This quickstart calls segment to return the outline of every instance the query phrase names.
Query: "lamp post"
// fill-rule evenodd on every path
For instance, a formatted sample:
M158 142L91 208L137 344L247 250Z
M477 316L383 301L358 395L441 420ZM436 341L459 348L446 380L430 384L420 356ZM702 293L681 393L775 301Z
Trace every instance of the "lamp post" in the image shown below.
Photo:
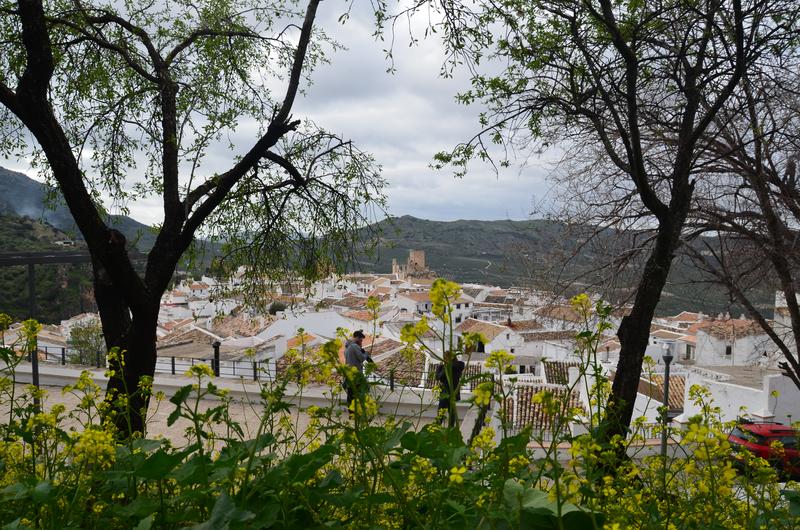
M663 429L661 439L661 457L666 458L667 447L668 427L669 419L668 415L669 411L669 387L670 365L673 359L672 353L668 344L663 344L664 353L662 357L665 364L664 387L664 405L662 417Z
M220 376L220 349L221 343L218 341L213 341L212 345L214 353L212 367L215 376L218 377Z

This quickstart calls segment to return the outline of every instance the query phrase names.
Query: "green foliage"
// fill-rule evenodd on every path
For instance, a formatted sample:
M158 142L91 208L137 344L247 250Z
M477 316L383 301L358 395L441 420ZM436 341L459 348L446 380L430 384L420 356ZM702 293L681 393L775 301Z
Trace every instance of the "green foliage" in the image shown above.
M92 288L90 266L81 264L50 264L36 266L36 294L37 314L33 316L43 322L56 323L93 306L93 302L89 296ZM0 213L0 241L2 241L2 252L51 251L59 248L53 242L71 239L67 234L36 220ZM0 312L6 312L18 320L29 318L28 272L27 267L0 267Z
M505 436L498 443L493 429L487 425L468 443L458 429L379 414L372 393L358 396L350 414L340 405L341 387L335 377L318 384L329 404L298 409L295 403L304 388L289 382L314 369L348 378L349 368L338 363L338 343L331 342L297 372L276 379L262 378L260 393L252 410L258 419L255 432L247 433L229 414L234 403L229 393L217 386L207 365L196 365L187 371L188 383L173 394L168 422L172 429L187 425L185 439L176 443L146 437L116 441L113 421L102 422L97 412L107 408L88 371L64 391L80 397L78 406L68 411L61 403L41 411L32 404L33 395L43 398L43 393L29 386L15 396L14 359L20 359L10 348L0 348L0 355L7 364L0 380L0 402L11 414L0 430L0 522L8 528L367 528L527 528L547 530L676 529L793 529L800 523L796 484L780 490L774 472L762 460L745 458L743 474L734 472L723 426L715 420L716 411L701 388L691 390L705 414L693 419L686 433L671 433L683 454L664 461L659 457L638 455L612 469L613 452L597 446L590 434L577 437L558 435L551 444L531 445L531 430ZM592 366L593 345L604 329L605 304L578 297L572 303L585 311L587 329L579 337L577 351L585 354L586 367ZM498 352L489 363L501 371L509 356ZM560 404L543 395L538 400L558 409ZM301 412L307 419L303 428L296 419ZM161 403L166 397L157 393L154 400Z
M85 365L93 365L97 363L105 367L105 344L101 322L96 318L84 322L80 322L72 326L69 337L67 342L70 349L70 362Z
M80 196L86 188L99 213L105 213L104 196L123 214L133 201L158 198L164 203L167 220L154 230L171 240L152 256L175 265L177 249L192 261L202 250L190 244L195 237L222 251L229 272L246 263L249 271L242 284L250 302L263 302L265 281L294 274L312 279L328 268L344 269L356 246L370 246L354 232L376 218L385 205L380 171L371 156L309 121L292 117L292 105L313 71L338 45L314 24L302 24L306 17L313 23L317 3L288 0L251 0L154 3L89 1L77 3L59 0L43 4L54 71L48 87L48 102L84 176L83 186L58 182ZM22 36L21 12L0 2L0 84L11 92L29 65ZM45 177L52 179L48 158L6 106L0 108L0 154L29 157ZM215 148L230 153L227 166L210 171L204 161ZM247 127L245 144L233 139Z

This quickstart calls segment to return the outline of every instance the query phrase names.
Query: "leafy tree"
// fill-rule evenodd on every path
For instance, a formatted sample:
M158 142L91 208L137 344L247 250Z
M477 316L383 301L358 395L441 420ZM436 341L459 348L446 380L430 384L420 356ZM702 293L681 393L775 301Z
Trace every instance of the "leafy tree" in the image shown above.
M698 196L691 223L697 233L714 235L713 245L706 240L700 248L688 247L691 256L717 283L726 288L732 299L741 304L751 318L757 321L779 355L778 366L800 389L800 361L798 357L800 342L800 307L798 300L800 253L797 228L800 221L800 190L797 179L798 146L800 142L797 92L800 81L797 67L800 56L785 54L780 58L785 67L779 75L746 77L742 83L742 89L722 111L717 133L707 138L709 152L702 162L706 172L704 186ZM786 314L770 319L750 295L750 288L773 279L786 305L775 310Z
M119 347L126 355L125 366L114 360L107 390L110 396L136 388L142 376L152 375L156 361L155 334L160 299L178 263L198 237L221 241L228 264L247 263L250 286L289 271L312 276L320 259L342 266L350 255L354 234L383 203L382 182L371 158L348 141L292 116L294 102L311 69L326 59L325 50L337 46L314 26L319 0L299 3L291 0L180 1L165 3L82 1L3 0L0 4L0 144L2 154L28 155L59 188L92 254L95 292L107 348ZM136 270L125 236L108 224L101 198L103 192L124 209L130 202L153 198L163 205L163 218L142 270ZM117 421L122 433L141 429L146 396L122 401L133 422ZM228 149L229 168L215 173L205 169L213 148Z
M511 0L479 1L470 5L446 0L435 2L416 2L392 19L379 9L379 21L387 24L435 5L442 16L430 18L433 30L444 37L451 65L465 64L472 75L472 89L458 96L463 103L482 103L488 108L480 117L481 132L452 151L436 155L439 166L452 165L462 174L471 159L497 160L497 148L509 155L520 150L537 150L556 144L567 147L569 158L588 154L604 162L579 177L586 197L599 191L604 200L594 201L603 227L614 227L633 219L650 233L632 309L618 329L621 351L602 437L625 433L630 423L651 322L677 250L681 247L694 192L698 156L708 148L702 137L714 127L721 108L737 90L744 76L759 69L781 69L780 55L793 48L798 12L798 3L768 0L641 1L581 0L530 1ZM503 156L499 165L509 164Z
M99 320L92 319L87 321L76 324L70 329L70 334L67 343L71 351L70 361L76 363L84 365L93 365L99 362L105 365L105 358L103 333L102 326Z

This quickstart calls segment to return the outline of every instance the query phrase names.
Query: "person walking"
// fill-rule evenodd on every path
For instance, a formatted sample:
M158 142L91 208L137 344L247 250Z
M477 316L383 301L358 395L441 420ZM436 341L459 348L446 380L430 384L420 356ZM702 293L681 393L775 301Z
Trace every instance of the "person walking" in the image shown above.
M465 362L458 359L459 357L451 352L445 352L444 362L437 367L435 376L439 385L440 393L437 415L441 423L443 419L442 409L446 410L449 418L448 423L450 427L454 426L455 420L454 416L450 413L450 400L452 397L456 401L461 400L460 391L460 380L465 368ZM452 386L455 390L455 395L452 395L451 388L445 367L448 362L452 363L452 371L451 375L452 381Z
M374 362L370 356L362 346L365 336L362 330L356 330L350 339L345 343L345 361L346 365L356 368L357 372L354 376L352 381L345 379L343 385L346 391L348 409L356 396L361 394L366 389L366 383L363 373L363 364L365 361L370 362Z

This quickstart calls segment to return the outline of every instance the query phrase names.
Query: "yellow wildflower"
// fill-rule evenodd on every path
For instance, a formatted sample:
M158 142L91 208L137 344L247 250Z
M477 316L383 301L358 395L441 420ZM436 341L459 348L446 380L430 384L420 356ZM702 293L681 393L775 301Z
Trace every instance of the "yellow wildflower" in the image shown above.
M191 367L186 371L184 375L189 378L200 378L204 376L213 377L214 373L209 365L205 364L198 364Z
M451 483L458 484L462 484L464 480L463 476L466 472L466 466L455 466L450 469L450 474L449 479Z
M103 468L111 467L116 457L116 449L113 437L110 432L93 429L88 429L76 435L75 443L72 448L75 463L97 466Z

